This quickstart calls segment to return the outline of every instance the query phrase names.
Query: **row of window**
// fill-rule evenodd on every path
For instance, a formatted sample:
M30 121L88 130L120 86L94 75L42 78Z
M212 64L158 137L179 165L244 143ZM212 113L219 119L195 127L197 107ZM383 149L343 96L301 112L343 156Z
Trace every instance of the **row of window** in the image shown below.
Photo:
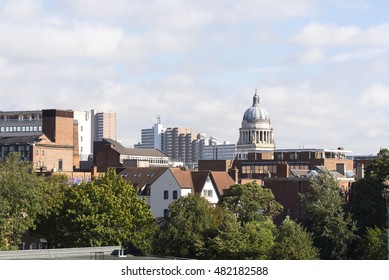
M178 199L178 191L174 190L172 193L172 197L174 200ZM170 191L166 190L164 192L164 199L169 199L169 192Z
M244 174L248 174L252 173L256 174L273 173L277 173L277 166L275 165L246 165L248 166L243 165L242 168L242 173Z
M36 132L41 132L42 130L42 126L4 126L6 127L2 126L0 128L0 132Z

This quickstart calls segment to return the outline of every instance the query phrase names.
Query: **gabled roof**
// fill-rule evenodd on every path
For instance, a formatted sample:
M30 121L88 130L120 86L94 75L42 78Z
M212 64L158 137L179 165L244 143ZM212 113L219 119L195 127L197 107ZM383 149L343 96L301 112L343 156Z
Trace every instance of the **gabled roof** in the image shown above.
M141 194L145 195L146 189L152 185L169 167L130 167L123 170L118 174L123 177L123 178L141 191Z
M104 138L103 141L112 145L112 149L116 151L121 155L141 156L160 157L168 157L168 155L157 149L153 149L133 148L127 148L118 142L112 139L106 138Z
M39 141L41 136L34 135L36 136L22 136L6 137L0 138L0 145L13 145L28 144L32 144Z
M224 172L211 171L210 173L211 175L212 180L214 181L215 185L219 192L219 195L223 195L225 192L227 190L233 185L235 184L235 181L230 177L228 173Z
M235 184L234 180L226 172L204 171L192 171L182 170L178 168L171 168L170 170L181 188L188 188L192 189L194 193L201 193L205 184L207 178L210 177L219 195L223 195L225 191L229 189L231 185Z
M189 188L193 190L194 190L192 177L191 172L192 171L184 170L183 170L179 168L170 168L170 170L177 182L180 187L185 189Z

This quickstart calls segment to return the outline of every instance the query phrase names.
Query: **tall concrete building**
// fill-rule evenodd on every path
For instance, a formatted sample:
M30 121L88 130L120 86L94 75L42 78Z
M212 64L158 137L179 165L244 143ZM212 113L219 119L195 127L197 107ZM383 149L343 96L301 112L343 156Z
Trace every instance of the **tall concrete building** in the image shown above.
M164 134L165 130L162 125L160 117L158 116L157 118L157 122L152 128L148 129L141 129L141 142L133 146L136 148L151 148L149 149L155 148L161 150L165 149L164 147L165 143L164 138Z
M152 128L148 129L141 129L141 142L133 146L136 148L146 148L150 149L155 148L160 150L166 153L170 157L172 161L188 163L191 162L191 143L195 136L192 132L191 128L174 127L164 128L163 127L158 116L157 122Z
M173 127L163 128L159 117L157 122L151 129L141 129L141 142L133 146L136 148L155 148L159 149L167 154L173 162L181 162L187 165L193 166L197 166L198 160L207 159L232 159L236 151L236 145L225 142L224 144L220 144L215 137L211 137L207 142L205 134L197 134L193 133L191 128L177 127Z
M78 125L78 142L80 161L87 161L90 157L92 153L92 145L93 147L92 138L92 122L91 111L74 111L74 119L77 121Z
M93 141L100 141L104 138L108 138L111 139L116 140L116 121L117 121L115 112L101 112L96 110L92 110L91 113L93 117L92 130L92 135Z

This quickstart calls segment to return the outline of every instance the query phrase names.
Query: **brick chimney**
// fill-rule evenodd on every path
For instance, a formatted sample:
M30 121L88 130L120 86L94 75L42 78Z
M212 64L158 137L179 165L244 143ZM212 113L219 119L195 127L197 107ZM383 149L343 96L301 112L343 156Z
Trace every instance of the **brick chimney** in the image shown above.
M287 162L281 161L283 162L278 162L277 167L277 177L280 178L285 178L289 177L289 164Z

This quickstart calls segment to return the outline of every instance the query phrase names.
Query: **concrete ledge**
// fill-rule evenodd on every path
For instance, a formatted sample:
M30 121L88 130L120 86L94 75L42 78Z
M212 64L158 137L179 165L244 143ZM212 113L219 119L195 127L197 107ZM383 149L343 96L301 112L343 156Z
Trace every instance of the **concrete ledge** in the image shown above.
M34 260L45 259L74 259L79 258L88 259L101 259L101 256L105 257L113 255L117 256L119 251L122 248L119 246L106 246L104 247L94 247L72 248L50 249L29 250L7 251L0 251L0 260L23 260L30 259Z

